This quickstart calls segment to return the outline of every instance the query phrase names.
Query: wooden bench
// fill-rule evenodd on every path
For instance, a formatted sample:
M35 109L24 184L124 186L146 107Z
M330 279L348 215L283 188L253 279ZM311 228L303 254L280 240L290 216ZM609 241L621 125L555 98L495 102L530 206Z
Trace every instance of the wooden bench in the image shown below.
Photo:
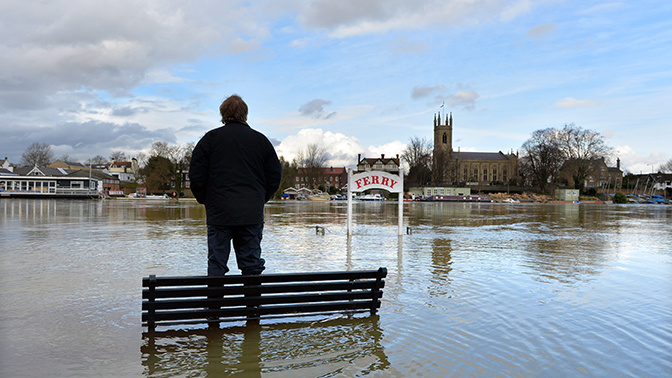
M142 317L143 324L152 330L158 325L165 325L243 320L289 316L296 316L316 314L329 314L337 312L370 312L373 316L380 307L387 269L382 267L377 270L343 271L306 273L268 274L245 276L239 275L213 276L159 277L151 275L142 279L143 288Z

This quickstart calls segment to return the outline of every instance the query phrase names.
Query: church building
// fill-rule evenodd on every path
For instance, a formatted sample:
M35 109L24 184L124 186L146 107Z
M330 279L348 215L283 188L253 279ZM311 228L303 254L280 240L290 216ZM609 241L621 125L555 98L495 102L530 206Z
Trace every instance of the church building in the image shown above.
M499 185L506 185L518 176L518 154L513 152L506 154L502 152L467 152L455 151L452 144L453 130L452 112L442 123L441 114L434 115L434 124L433 170L435 182L444 185L476 185L480 186Z

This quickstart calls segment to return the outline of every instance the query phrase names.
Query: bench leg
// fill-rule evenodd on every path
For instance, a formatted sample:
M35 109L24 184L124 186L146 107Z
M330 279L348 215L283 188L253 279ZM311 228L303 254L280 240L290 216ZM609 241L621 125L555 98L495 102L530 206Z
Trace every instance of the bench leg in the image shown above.
M245 307L252 310L246 319L249 321L258 320L260 315L258 311L259 305L251 304L247 304ZM245 290L245 294L244 295L246 298L257 297L260 295L259 291L250 288ZM261 280L255 280L257 279L244 283L244 286L248 287L261 285Z
M218 324L219 317L217 316L208 316L207 319L209 323L214 322ZM209 294L208 299L212 299L216 300L222 298L222 296L214 295L210 295ZM222 307L214 305L212 305L207 309L212 310L218 310ZM211 289L221 287L221 285L209 285L207 286Z

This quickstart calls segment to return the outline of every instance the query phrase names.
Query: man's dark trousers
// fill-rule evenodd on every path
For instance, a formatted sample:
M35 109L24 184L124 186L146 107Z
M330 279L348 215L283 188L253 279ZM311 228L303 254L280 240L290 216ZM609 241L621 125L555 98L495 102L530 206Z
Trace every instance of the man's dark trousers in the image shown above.
M265 267L265 261L261 256L261 243L264 223L250 225L216 226L207 225L208 243L208 276L221 276L226 274L229 270L227 265L231 249L231 243L233 240L233 247L235 251L237 264L243 275L254 275L261 274Z

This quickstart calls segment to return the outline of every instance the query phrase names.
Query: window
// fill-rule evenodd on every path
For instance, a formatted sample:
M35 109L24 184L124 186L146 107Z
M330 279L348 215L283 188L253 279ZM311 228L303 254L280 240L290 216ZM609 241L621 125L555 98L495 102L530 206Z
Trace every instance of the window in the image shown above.
M447 143L447 135L445 132L442 137L442 143L445 144Z

